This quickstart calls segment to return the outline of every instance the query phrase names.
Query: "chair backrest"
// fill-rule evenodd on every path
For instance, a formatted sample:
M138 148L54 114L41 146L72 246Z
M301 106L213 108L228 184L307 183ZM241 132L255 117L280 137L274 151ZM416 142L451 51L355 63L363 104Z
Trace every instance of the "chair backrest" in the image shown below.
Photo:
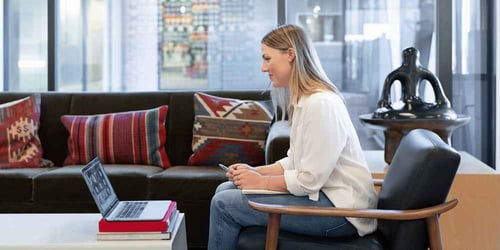
M378 209L417 209L437 205L445 202L460 161L460 155L452 147L448 145L436 134L431 131L423 129L414 129L402 138L390 165L379 194ZM427 229L424 221L400 221L378 220L378 230L384 240L384 244L387 249L427 249L428 245Z

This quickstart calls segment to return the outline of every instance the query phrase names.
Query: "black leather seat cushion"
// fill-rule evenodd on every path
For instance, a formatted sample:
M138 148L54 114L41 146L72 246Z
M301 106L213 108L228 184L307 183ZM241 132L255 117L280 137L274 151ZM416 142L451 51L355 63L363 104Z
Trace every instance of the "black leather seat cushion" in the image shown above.
M0 169L0 200L3 202L10 202L14 201L19 202L32 202L33 178L40 174L49 171L55 168L24 168L20 169L16 168L17 169Z
M291 249L298 250L307 250L311 249L320 250L324 249L327 250L335 249L356 250L382 250L383 248L376 235L374 234L368 235L364 237L352 238L337 238L315 237L307 236L284 231L280 231L278 249L285 250ZM253 226L244 228L241 230L238 243L238 249L245 250L265 249L266 227Z
M82 165L68 166L63 167L39 174L34 179L34 200L38 202L50 203L73 202L77 203L92 204L97 209L91 195L89 190L84 181L81 173ZM142 200L148 198L148 176L165 170L156 166L138 165L110 165L106 164L104 167L107 174L119 199L122 200Z

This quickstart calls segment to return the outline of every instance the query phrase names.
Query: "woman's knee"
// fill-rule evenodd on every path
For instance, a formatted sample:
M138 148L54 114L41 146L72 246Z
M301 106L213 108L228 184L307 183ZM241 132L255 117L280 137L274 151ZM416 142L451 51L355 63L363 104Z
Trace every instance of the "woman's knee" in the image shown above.
M237 207L241 207L241 204L243 199L242 195L243 195L239 189L226 189L216 192L216 194L212 197L211 204L211 209L223 210L227 210L229 208Z
M232 181L227 181L225 182L220 184L217 188L215 192L216 193L226 190L231 189L235 189L237 188Z

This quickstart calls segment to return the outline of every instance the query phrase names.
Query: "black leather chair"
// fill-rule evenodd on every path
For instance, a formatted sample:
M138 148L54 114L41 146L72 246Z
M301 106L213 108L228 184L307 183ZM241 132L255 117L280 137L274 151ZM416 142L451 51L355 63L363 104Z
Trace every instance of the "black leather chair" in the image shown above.
M400 142L385 178L381 183L377 209L359 210L354 209L284 206L273 204L261 204L252 202L249 195L249 203L255 209L269 214L266 243L266 228L257 226L243 228L239 237L239 249L314 249L428 249L442 249L439 226L439 215L455 207L459 203L457 199L445 202L460 161L460 155L437 135L429 130L417 129L407 134ZM378 218L378 226L377 231L364 237L348 238L331 238L306 236L283 231L279 232L279 225L281 214L358 217L363 218Z

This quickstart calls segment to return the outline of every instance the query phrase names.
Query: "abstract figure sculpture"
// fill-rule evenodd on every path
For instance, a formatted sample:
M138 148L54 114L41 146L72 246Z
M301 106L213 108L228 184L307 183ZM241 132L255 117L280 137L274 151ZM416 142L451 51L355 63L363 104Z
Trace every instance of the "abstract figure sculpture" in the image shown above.
M421 66L418 59L419 51L413 47L409 47L404 50L402 54L402 65L388 75L385 81L381 97L378 103L378 109L373 113L373 118L391 119L406 118L435 118L454 119L458 116L452 109L449 101L444 93L439 79L431 72L427 69ZM402 95L403 106L399 109L395 109L391 104L390 99L390 92L392 84L397 80L401 81ZM418 94L419 87L424 86L420 84L426 79L431 85L435 95L435 103L425 103Z
M381 96L378 103L377 108L373 114L365 114L360 116L360 120L370 128L383 130L385 139L384 158L387 163L391 162L394 153L402 137L410 131L414 129L421 128L431 130L438 134L446 143L450 144L450 138L453 130L468 123L471 117L464 115L457 115L455 111L451 108L451 104L444 93L439 79L431 72L427 69L421 66L418 60L419 53L417 49L411 47L404 50L402 54L403 63L400 67L393 71L386 77ZM424 80L429 82L434 92L435 102L431 103L425 102L418 94ZM402 95L401 102L390 103L391 86L396 81L401 82Z

